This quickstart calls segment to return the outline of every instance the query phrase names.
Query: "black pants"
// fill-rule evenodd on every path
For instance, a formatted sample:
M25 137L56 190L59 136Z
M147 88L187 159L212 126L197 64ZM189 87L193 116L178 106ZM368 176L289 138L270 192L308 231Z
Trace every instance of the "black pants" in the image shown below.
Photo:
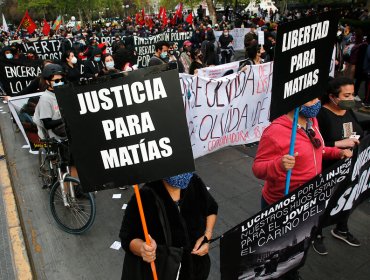
M222 52L221 53L221 64L230 63L232 54L233 53L224 51Z

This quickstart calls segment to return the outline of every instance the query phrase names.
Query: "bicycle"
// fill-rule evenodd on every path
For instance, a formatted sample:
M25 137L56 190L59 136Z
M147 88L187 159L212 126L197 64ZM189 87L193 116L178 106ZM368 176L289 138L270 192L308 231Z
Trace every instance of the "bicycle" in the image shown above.
M67 140L58 140L54 138L41 139L44 147L39 149L38 159L39 161L39 175L43 183L43 189L47 188L50 189L49 200L49 204L52 215L59 227L64 231L71 234L81 234L90 229L94 222L96 214L96 205L93 193L83 193L79 180L71 176L69 166L62 156L62 149L68 148ZM62 172L62 165L66 165L66 173Z

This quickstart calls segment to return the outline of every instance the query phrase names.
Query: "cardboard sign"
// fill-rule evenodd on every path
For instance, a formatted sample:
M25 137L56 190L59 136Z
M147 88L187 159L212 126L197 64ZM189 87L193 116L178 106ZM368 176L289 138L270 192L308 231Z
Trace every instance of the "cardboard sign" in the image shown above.
M271 109L270 116L271 121L276 118L313 99L319 96L324 92L328 79L331 58L336 36L338 21L338 17L335 13L331 12L290 22L279 26L276 43L275 51Z
M93 84L75 87L67 86L56 89L56 94L58 102L70 133L70 144L80 180L85 191L102 190L126 185L146 182L159 179L194 170L194 165L185 114L183 106L177 70L160 72L166 65L131 72L126 75Z

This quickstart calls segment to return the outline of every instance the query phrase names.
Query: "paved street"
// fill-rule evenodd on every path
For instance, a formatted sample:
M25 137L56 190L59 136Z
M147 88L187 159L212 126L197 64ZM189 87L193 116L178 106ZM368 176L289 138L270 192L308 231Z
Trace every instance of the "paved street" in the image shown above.
M15 126L10 119L8 114L0 114L0 126L10 170L23 224L30 257L37 279L72 279L120 279L124 254L122 250L117 251L109 248L114 241L118 241L118 234L124 212L121 208L123 204L128 202L133 193L133 189L125 190L115 189L97 193L96 197L97 207L97 213L95 224L86 234L79 236L70 235L60 230L55 223L50 213L48 202L48 191L41 189L41 184L38 177L37 156L31 154L25 149L20 148L25 144L21 133L15 131ZM209 187L219 206L219 214L215 230L215 235L219 235L257 212L260 206L261 182L254 177L251 170L251 166L255 152L255 148L236 147L226 149L196 160L196 169ZM328 229L324 230L325 241L329 250L329 255L325 257L319 256L311 249L308 256L306 265L301 271L303 279L338 279L365 280L369 279L370 271L370 204L367 200L352 215L350 221L350 228L352 232L361 241L362 246L358 248L353 248L332 238ZM219 268L219 241L211 246L212 271L209 279L220 279ZM122 199L112 199L112 195L118 193L122 194ZM0 264L0 279L8 280L12 278L3 278ZM0 247L0 262L2 257L2 247Z

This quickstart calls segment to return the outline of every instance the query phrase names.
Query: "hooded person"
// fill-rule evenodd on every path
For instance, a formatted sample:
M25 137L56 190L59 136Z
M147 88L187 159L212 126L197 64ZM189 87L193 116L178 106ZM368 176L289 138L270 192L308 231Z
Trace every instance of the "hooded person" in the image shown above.
M183 248L181 256L181 266L178 280L184 280L207 279L210 270L209 245L216 219L218 208L217 203L207 190L205 185L198 175L191 173L184 173L145 184L140 191L145 216L150 239L150 245L146 245L139 214L137 202L134 195L127 206L120 231L121 244L126 253L123 268L122 279L138 279L138 275L134 275L133 263L140 263L145 279L151 279L150 263L162 257L158 248L166 244L165 230L169 230L172 240L172 247ZM162 228L160 215L167 215L168 225L166 229ZM159 267L159 278L161 272Z
M101 73L101 72L104 67L102 60L102 51L98 48L94 48L96 49L93 49L91 58L85 63L85 67L84 76L89 79L98 77Z

